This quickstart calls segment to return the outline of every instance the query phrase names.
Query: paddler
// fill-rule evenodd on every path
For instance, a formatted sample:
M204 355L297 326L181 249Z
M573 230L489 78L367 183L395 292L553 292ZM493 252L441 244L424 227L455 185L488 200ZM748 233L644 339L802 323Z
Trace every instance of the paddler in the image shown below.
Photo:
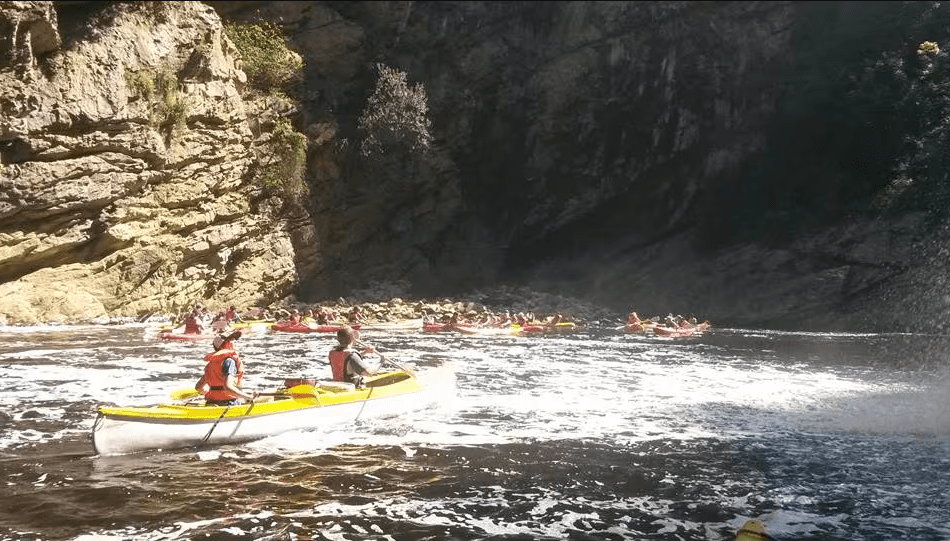
M362 355L376 352L371 348L363 349L362 354L354 349L354 345L358 337L358 331L347 325L337 331L338 345L331 350L328 355L333 380L338 381L352 383L358 387L362 387L362 380L364 376L372 375L376 372L367 366Z
M256 392L249 392L241 388L244 371L244 365L234 348L232 341L241 337L241 331L236 331L228 335L220 334L213 339L214 351L205 356L206 365L204 370L204 374L195 385L195 389L204 394L207 405L238 405L245 401L252 402L260 395Z

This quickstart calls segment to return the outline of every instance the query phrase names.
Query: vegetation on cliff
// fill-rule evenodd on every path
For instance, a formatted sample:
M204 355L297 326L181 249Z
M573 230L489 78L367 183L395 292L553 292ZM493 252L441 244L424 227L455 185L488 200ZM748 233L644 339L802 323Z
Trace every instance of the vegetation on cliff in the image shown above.
M378 156L389 151L403 151L418 153L428 149L432 141L426 91L421 82L411 86L407 83L407 74L400 70L381 64L376 64L378 76L374 93L370 97L359 119L359 128L366 134L361 146L362 155L371 157Z
M126 72L126 82L129 87L136 95L145 99L149 104L149 123L154 127L164 131L165 135L170 139L178 135L185 129L188 113L187 103L180 91L178 78L172 70L168 69L155 70L151 68Z
M242 66L252 90L258 92L261 99L267 106L260 124L264 130L257 152L256 180L266 189L278 189L287 200L298 201L309 192L304 178L307 150L307 136L295 130L287 116L296 110L295 102L288 98L284 91L300 81L304 65L302 57L288 47L286 40L280 29L272 23L263 22L258 24L225 24L225 33L238 49L242 59Z
M263 22L256 24L225 24L225 32L241 53L242 59L242 68L246 74L251 85L260 89L285 88L298 82L304 66L302 57L288 48L285 38L280 29L272 23Z

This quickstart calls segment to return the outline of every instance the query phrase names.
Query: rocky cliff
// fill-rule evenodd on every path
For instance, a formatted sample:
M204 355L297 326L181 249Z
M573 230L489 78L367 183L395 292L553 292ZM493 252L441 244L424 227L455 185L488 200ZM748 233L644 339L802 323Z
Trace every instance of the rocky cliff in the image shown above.
M250 165L249 150L256 143L251 122L255 116L255 104L241 99L245 76L237 67L234 47L222 34L221 20L209 5L193 2L143 3L139 6L111 6L95 11L76 10L64 40L52 2L2 2L0 15L11 32L0 80L2 176L0 208L0 313L17 322L89 320L108 315L139 316L157 311L174 312L194 302L210 299L244 305L268 303L292 292L313 251L313 226L304 209L291 209L242 180ZM162 88L163 75L172 80Z
M0 312L17 321L88 319L95 316L170 311L200 299L214 303L265 304L292 294L308 300L389 293L405 296L453 295L501 284L521 284L595 302L620 312L693 313L723 325L850 330L942 329L940 316L947 314L944 182L940 170L945 52L918 47L947 37L948 8L931 3L659 2L225 2L194 3L0 2L0 22L13 36L0 47L0 163ZM245 91L239 56L222 31L222 22L277 22L307 66L288 115L307 137L309 200L300 205L272 196L249 178L265 105ZM360 118L375 84L375 63L396 67L426 88L434 140L426 155L395 154L372 160L359 154ZM171 72L171 94L143 94L141 80Z

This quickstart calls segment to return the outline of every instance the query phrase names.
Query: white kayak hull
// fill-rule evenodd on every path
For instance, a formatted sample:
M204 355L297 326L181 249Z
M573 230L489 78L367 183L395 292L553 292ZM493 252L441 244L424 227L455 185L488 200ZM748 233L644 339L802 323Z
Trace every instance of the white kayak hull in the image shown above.
M327 404L312 400L287 399L285 403L296 402L294 408L282 411L267 411L270 403L244 404L217 409L222 413L214 418L196 419L130 417L109 412L108 408L100 408L93 429L93 444L98 455L116 455L152 450L176 449L206 445L211 446L252 441L291 431L317 429L356 422L363 419L395 416L429 407L444 398L446 381L436 385L421 385L410 392L374 397L372 392L366 400Z

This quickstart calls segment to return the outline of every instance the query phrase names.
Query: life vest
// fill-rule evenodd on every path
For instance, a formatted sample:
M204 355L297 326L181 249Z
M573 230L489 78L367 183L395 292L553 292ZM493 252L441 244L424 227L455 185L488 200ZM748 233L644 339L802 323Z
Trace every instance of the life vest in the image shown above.
M352 351L351 349L337 350L339 349L332 349L329 354L329 359L332 375L332 379L335 381L346 381L346 362Z
M201 334L201 328L197 321L194 317L190 317L185 320L185 334Z
M354 350L348 348L343 350L334 349L329 352L329 359L333 380L342 382L357 383L347 372L347 360ZM362 376L367 374L364 370Z
M206 363L204 374L205 383L210 386L210 389L205 395L206 400L213 401L224 401L231 400L239 397L226 388L226 377L223 371L223 364L226 358L231 357L236 361L237 369L236 384L241 387L244 370L243 364L238 355L233 349L220 349L205 356Z

